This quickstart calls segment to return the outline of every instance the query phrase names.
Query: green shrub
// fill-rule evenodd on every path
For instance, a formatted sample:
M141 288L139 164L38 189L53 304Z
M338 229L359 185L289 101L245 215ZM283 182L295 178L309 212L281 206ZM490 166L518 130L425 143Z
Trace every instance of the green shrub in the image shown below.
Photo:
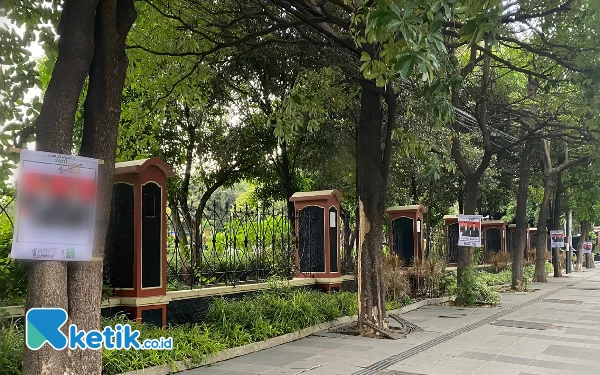
M461 285L457 288L456 297L456 302L460 305L471 306L479 304L485 304L496 305L500 300L500 295L493 286L486 284L484 277L481 276L481 272L478 272L473 265L472 265L463 271Z
M11 322L3 322L3 318L0 317L0 374L13 375L21 375L21 364L24 346L24 330Z
M12 245L13 231L13 226L6 213L0 212L0 306L23 305L27 288L27 270L24 263L11 260L9 257ZM6 204L8 197L0 197L0 205Z
M492 253L489 257L488 261L490 265L492 272L497 273L508 270L512 261L511 256L512 254L505 252Z

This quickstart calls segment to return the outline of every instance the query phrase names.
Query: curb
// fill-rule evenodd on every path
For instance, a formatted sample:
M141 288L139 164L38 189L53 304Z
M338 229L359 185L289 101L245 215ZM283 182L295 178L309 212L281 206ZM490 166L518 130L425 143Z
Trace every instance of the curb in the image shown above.
M209 355L199 364L186 364L186 361L178 361L172 364L150 367L118 374L119 375L167 375L182 371L209 365L267 349L301 339L321 331L329 329L340 325L349 323L357 319L358 315L342 317L332 321L305 328L299 331L238 347L230 348L214 354ZM449 301L450 297L435 298L422 300L398 309L388 311L388 313L401 314L416 310L425 306L440 304Z

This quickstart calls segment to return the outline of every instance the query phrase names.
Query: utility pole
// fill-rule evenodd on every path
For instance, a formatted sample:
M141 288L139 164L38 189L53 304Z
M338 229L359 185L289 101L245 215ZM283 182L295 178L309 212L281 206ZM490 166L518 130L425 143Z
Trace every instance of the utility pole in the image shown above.
M572 211L569 211L568 214L566 226L567 226L567 232L566 255L566 274L568 274L572 272L572 255L571 242L572 220Z

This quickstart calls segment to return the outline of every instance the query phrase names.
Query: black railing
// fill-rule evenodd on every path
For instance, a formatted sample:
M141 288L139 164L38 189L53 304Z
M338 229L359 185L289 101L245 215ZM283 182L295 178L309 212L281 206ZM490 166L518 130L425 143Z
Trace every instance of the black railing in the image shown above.
M180 208L171 207L167 214L168 240L168 287L172 290L208 287L213 286L263 282L273 277L288 279L295 274L294 244L295 240L294 229L289 218L285 204L263 204L258 207L217 206L216 203L204 208L202 213L186 212Z
M10 256L13 235L14 225L15 197L12 194L8 195L2 195L0 198L0 306L23 305L26 299L27 293L27 267L25 262L13 260Z

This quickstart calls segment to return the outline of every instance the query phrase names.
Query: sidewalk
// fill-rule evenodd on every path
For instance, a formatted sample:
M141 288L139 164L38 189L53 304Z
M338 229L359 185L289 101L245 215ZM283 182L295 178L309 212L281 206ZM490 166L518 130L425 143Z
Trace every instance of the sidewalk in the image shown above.
M182 375L234 375L249 374L324 375L340 374L371 375L463 375L467 374L490 375L555 375L600 374L600 321L600 267L558 279L550 278L547 284L532 284L536 292L504 294L500 305L493 308L466 308L430 306L402 315L404 319L419 326L423 331L409 334L406 339L398 340L374 339L336 334L322 333L280 346L194 370L183 371Z

